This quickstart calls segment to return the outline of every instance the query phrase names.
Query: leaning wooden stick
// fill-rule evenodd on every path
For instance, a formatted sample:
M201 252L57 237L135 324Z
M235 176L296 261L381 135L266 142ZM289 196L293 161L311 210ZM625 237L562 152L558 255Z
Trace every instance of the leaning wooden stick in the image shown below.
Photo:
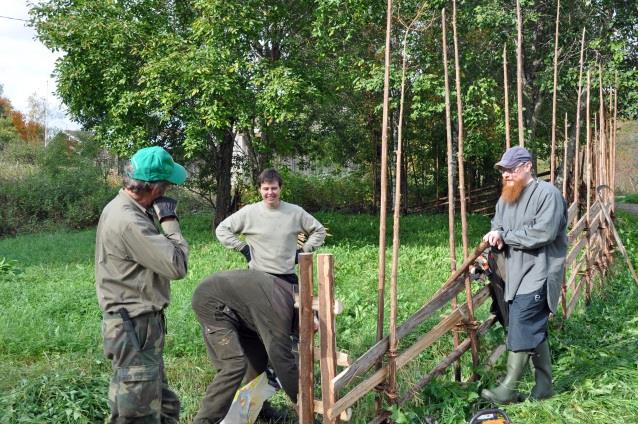
M556 19L555 24L555 41L554 50L553 73L553 87L552 110L551 146L550 163L550 180L553 185L556 177L556 163L557 165L556 156L556 114L557 92L558 64L558 50L559 30L560 0L558 0L557 3Z
M623 255L627 264L630 273L637 286L638 284L638 277L624 246L624 245L607 210L605 205L603 203L603 197L601 194L602 189L607 189L611 191L610 187L606 185L602 185L597 187L596 191L601 205L601 210L609 226L612 230L615 240L619 249Z

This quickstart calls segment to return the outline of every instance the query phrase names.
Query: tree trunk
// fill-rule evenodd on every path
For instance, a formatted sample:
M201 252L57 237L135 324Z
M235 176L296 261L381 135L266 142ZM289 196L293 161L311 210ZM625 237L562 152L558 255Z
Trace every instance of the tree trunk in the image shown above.
M235 133L230 128L225 131L222 142L219 146L216 167L216 180L217 184L216 201L216 207L214 221L215 227L231 213L231 175L232 161Z

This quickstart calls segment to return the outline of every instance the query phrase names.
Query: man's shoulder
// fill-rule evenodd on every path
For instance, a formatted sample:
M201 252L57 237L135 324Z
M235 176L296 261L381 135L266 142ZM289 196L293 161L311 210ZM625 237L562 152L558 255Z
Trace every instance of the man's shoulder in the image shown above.
M130 223L139 222L143 222L148 219L140 209L134 204L126 199L124 194L120 193L107 204L103 210L101 220L105 220L111 225L120 225L125 226Z
M562 196L562 194L555 185L552 184L548 182L541 180L537 180L538 182L538 190L539 194L543 194L557 196L555 195Z

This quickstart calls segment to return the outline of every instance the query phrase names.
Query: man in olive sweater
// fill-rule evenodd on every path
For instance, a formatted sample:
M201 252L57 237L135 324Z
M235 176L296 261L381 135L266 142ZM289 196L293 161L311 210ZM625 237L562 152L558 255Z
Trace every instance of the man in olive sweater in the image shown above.
M176 201L163 195L170 185L183 183L187 176L185 169L174 162L169 153L157 146L139 150L131 159L123 179L123 189L103 210L97 227L95 258L96 291L100 307L103 312L102 332L105 356L112 361L113 374L108 391L108 399L111 411L108 423L175 423L179 421L180 404L177 394L170 389L165 375L163 358L164 338L166 330L164 311L170 301L170 280L182 279L187 274L188 244L182 235L176 212ZM156 227L155 217L163 233Z
M560 294L567 248L566 226L567 222L567 205L558 189L549 183L535 179L532 175L532 156L524 147L516 146L506 151L495 167L501 172L503 180L502 194L497 204L490 231L484 237L495 249L502 250L505 256L505 300L509 306L509 322L507 332L507 347L509 351L507 365L507 375L498 387L483 390L481 396L496 403L508 403L519 399L516 386L530 358L533 364L536 383L530 395L531 399L541 399L553 396L550 352L547 337L548 320L550 312L555 313Z
M296 333L297 324L294 318L294 285L260 271L246 270L232 270L213 274L202 281L193 293L192 306L200 323L209 358L218 372L208 387L199 411L193 422L197 424L217 424L226 416L235 394L242 382L247 383L266 370L269 358L284 390L291 400L296 403L298 391L298 366L292 351L292 335Z
M323 244L327 232L320 222L300 207L280 200L282 179L275 169L267 169L261 173L258 179L262 201L244 207L220 223L216 229L216 235L223 246L240 251L246 258L250 269L262 271L278 277L295 284L298 282L295 272L295 265L298 253L297 244L297 237L300 232L307 234L307 239L300 250L304 252L311 252ZM245 236L245 241L239 239L240 234Z

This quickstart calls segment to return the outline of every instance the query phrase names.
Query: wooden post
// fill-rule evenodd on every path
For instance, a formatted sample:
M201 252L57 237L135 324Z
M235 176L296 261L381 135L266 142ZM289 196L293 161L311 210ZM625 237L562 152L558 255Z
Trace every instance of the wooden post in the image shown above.
M446 126L447 156L448 178L448 226L449 242L450 268L453 273L456 269L456 257L455 226L454 217L455 213L454 192L453 154L451 120L451 111L447 51L446 18L445 7L442 10L442 38L445 96ZM456 381L461 381L461 365L460 361L456 361L454 368L454 377ZM459 342L459 337L457 332L453 332L453 342L455 350L458 346ZM453 311L457 305L456 295L451 301ZM507 138L509 144L509 136Z
M607 184L606 165L606 142L605 119L605 107L603 89L602 64L599 62L599 135L598 140L599 144L599 162L600 176L598 185ZM608 196L604 196L605 202L606 204Z
M321 362L320 361L321 373L323 411L327 411L331 410L337 400L333 380L336 374L337 359L336 356L336 332L334 308L334 256L331 254L318 254L318 284L320 336ZM322 420L326 424L331 424L336 423L338 419L329 419L325 413Z
M550 173L550 180L553 185L555 181L556 161L556 110L557 96L558 60L559 23L560 9L560 0L557 0L557 5L555 27L555 38L553 72L553 88L552 111L552 120L551 143Z
M567 173L568 165L568 116L565 112L564 123L564 137L563 168L563 176L562 189L563 197L567 200L567 187L568 171Z
M299 258L300 279L299 288L299 383L298 408L300 424L314 424L314 396L313 392L314 386L314 324L312 307L313 293L313 253L300 253Z
M462 233L463 251L464 258L468 257L468 232L466 204L464 168L463 147L464 140L463 119L463 112L460 69L458 38L456 20L456 0L453 0L453 31L455 63L455 78L457 97L458 144L459 190ZM476 336L476 330L472 329L470 332L473 368L473 379L478 378L477 370L479 362L478 351L478 340ZM469 278L469 274L465 273L465 279L466 293L468 309L468 320L470 324L474 324L474 309L472 301L471 284Z
M592 169L591 158L591 138L590 115L590 97L591 79L590 70L587 71L586 106L586 161L586 200L587 244L586 256L587 260L587 268L585 276L586 280L586 302L589 303L590 295L590 287L592 275L592 268L591 264L592 260L591 253L591 218L590 214L591 204L591 173Z
M582 84L584 59L585 29L583 28L581 43L579 75L577 100L576 121L575 139L574 170L574 174L573 178L574 184L574 201L577 205L579 201L579 189L581 181L579 173L579 161L580 127L581 95L582 95ZM577 220L580 214L576 214L576 218Z
M389 94L390 80L389 76L390 72L391 26L392 22L392 0L387 0L385 53L384 88L381 159L381 180L379 235L378 270L377 303L377 342L383 338L384 314L385 274L386 262L386 231L387 209L387 160L388 138ZM382 396L378 396L376 403L377 413L381 408ZM377 369L381 368L382 364L381 358L377 363Z
M525 145L523 113L523 59L522 52L523 48L522 44L523 40L522 35L522 24L523 26L520 0L517 0L516 4L517 18L517 96L518 118L518 131L519 145L524 146Z
M612 190L615 194L615 191L616 157L617 131L618 133L617 124L618 96L618 78L617 73L615 78L614 103L613 127L612 148L612 155L611 157L612 161L611 186ZM611 211L613 215L615 208L615 198L612 194L612 206Z
M505 44L503 48L503 64L504 86L504 101L505 123L505 130L506 146L506 150L511 147L510 128L509 105L508 85L507 64L507 45Z
M391 269L390 296L390 322L389 335L388 366L386 395L393 405L396 401L397 374L396 376L397 366L396 362L398 342L397 331L398 264L400 241L400 226L401 182L402 178L401 167L402 160L403 122L404 107L405 85L407 61L407 40L410 28L406 29L402 44L402 72L400 94L400 100L396 158L393 222L392 260Z

